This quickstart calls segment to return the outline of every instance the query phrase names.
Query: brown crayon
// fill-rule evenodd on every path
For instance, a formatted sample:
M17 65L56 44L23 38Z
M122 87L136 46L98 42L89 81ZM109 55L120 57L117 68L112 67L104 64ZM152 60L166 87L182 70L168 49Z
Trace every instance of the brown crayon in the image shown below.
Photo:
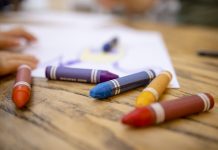
M137 127L148 126L153 124L157 124L162 122L172 120L178 118L183 117L197 113L201 112L208 111L213 108L214 104L214 99L210 94L204 93L199 93L199 94L191 96L185 96L174 100L161 102L159 103L154 103L148 106L142 107L137 108L128 114L123 117L122 121L123 123L128 125Z

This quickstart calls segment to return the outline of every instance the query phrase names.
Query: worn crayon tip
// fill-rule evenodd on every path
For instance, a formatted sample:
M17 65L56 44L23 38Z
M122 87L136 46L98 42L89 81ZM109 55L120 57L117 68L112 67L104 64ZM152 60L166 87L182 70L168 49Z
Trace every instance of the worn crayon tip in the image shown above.
M153 124L154 120L153 114L152 114L150 110L145 107L140 107L142 108L137 108L128 114L123 117L121 121L123 122L121 123L131 126L136 127L140 127L147 126Z
M115 46L118 44L118 38L116 37L115 36L112 40L103 45L103 51L106 52L110 52L113 48Z
M94 98L101 99L107 98L108 97L112 95L112 89L110 85L106 83L101 83L95 86L95 87L90 90L90 96Z
M13 100L16 106L16 107L21 108L29 101L30 93L26 91L22 90L17 90L13 92Z
M106 53L107 52L111 50L111 46L108 42L107 44L103 45L103 49Z

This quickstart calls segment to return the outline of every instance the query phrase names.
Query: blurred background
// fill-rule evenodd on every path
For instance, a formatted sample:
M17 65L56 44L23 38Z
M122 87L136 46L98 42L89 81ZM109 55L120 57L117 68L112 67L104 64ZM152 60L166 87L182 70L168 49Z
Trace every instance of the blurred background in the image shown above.
M218 10L218 0L0 0L0 7L1 13L6 13L10 11L33 12L45 12L49 11L68 12L80 12L97 13L101 13L112 14L121 17L127 17L128 19L145 20L155 22L161 22L173 24L183 24L207 26L218 27L218 16L217 18Z

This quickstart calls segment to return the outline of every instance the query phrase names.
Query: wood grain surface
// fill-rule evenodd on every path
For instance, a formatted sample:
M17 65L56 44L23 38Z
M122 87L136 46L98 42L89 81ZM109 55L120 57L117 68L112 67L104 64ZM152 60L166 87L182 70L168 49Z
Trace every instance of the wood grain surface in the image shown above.
M215 108L209 112L195 115L164 123L159 125L138 129L127 127L120 123L121 116L134 108L135 98L143 88L139 88L110 98L105 101L98 101L89 97L89 90L95 85L80 83L56 81L48 81L42 78L34 78L33 82L31 99L27 106L22 110L16 109L11 99L12 87L16 75L1 77L0 82L0 149L3 150L17 149L15 150L46 149L67 149L90 150L128 150L173 149L189 149L193 150L218 149L218 71L218 58L199 57L195 52L199 49L205 49L218 50L218 29L189 26L173 26L143 22L136 22L122 21L122 23L140 30L152 30L161 32L167 47L177 74L181 87L180 89L171 89L166 91L160 100L170 100L185 95L189 95L201 92L207 92L212 94L215 98Z

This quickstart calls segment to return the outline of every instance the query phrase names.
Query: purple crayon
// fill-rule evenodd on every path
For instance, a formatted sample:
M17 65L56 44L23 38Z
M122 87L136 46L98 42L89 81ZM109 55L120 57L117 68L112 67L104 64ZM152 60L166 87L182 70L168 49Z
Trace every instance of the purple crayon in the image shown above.
M51 80L57 80L72 81L77 82L94 83L99 83L107 81L118 78L119 76L108 71L104 70L86 69L76 68L72 68L60 66L56 67L57 66L48 66L46 67L46 71L45 73L47 78Z

